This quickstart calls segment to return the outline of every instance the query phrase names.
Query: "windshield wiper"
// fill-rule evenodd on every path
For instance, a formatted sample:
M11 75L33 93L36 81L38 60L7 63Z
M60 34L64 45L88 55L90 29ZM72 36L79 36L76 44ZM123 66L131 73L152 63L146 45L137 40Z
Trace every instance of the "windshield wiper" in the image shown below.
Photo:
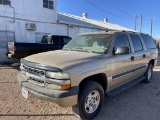
M88 49L80 48L74 48L74 50L86 51L90 53L92 53L92 51Z

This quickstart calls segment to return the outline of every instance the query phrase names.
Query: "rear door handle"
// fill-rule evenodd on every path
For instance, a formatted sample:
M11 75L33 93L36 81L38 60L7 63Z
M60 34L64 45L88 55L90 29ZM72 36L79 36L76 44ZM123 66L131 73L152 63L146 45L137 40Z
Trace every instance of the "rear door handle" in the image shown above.
M147 57L145 56L147 55L143 54L143 58Z
M132 56L131 59L131 61L134 61L134 56Z

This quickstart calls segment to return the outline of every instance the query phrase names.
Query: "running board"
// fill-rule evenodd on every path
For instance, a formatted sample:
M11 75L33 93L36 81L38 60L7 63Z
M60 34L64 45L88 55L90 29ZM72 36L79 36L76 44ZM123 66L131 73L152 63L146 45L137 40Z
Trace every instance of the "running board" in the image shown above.
M129 81L130 82L127 82L122 85L120 85L120 86L113 89L108 92L107 95L110 97L115 95L127 89L136 84L145 79L145 77L143 75L141 76Z

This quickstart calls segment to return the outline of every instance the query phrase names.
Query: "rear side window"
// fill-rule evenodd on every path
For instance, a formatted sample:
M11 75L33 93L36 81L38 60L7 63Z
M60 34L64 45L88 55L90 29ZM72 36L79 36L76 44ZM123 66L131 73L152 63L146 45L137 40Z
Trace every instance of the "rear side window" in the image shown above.
M56 45L60 45L58 44L64 45L68 43L71 39L71 38L60 36L53 36L54 44Z
M130 35L132 43L133 43L133 45L135 52L138 51L142 51L143 49L141 41L142 40L138 37L140 36L134 35Z
M129 41L127 35L123 34L119 34L118 36L117 34L115 41L114 50L118 49L116 48L119 47L128 47L130 51L130 46Z
M151 49L156 48L155 42L154 41L152 37L147 35L141 35L145 44L147 49Z
M67 44L71 39L72 38L64 37L63 40L64 44Z
M52 40L54 45L56 45L63 44L61 43L62 39L61 41L62 37L58 36L52 36Z
M48 43L48 39L47 41L48 37L47 36L43 36L41 42L42 43Z

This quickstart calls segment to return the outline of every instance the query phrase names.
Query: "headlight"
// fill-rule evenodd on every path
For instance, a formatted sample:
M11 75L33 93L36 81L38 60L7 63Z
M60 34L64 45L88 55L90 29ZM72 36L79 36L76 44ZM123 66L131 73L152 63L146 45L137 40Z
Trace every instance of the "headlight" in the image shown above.
M68 73L54 72L46 72L46 77L57 79L69 79L69 74Z

